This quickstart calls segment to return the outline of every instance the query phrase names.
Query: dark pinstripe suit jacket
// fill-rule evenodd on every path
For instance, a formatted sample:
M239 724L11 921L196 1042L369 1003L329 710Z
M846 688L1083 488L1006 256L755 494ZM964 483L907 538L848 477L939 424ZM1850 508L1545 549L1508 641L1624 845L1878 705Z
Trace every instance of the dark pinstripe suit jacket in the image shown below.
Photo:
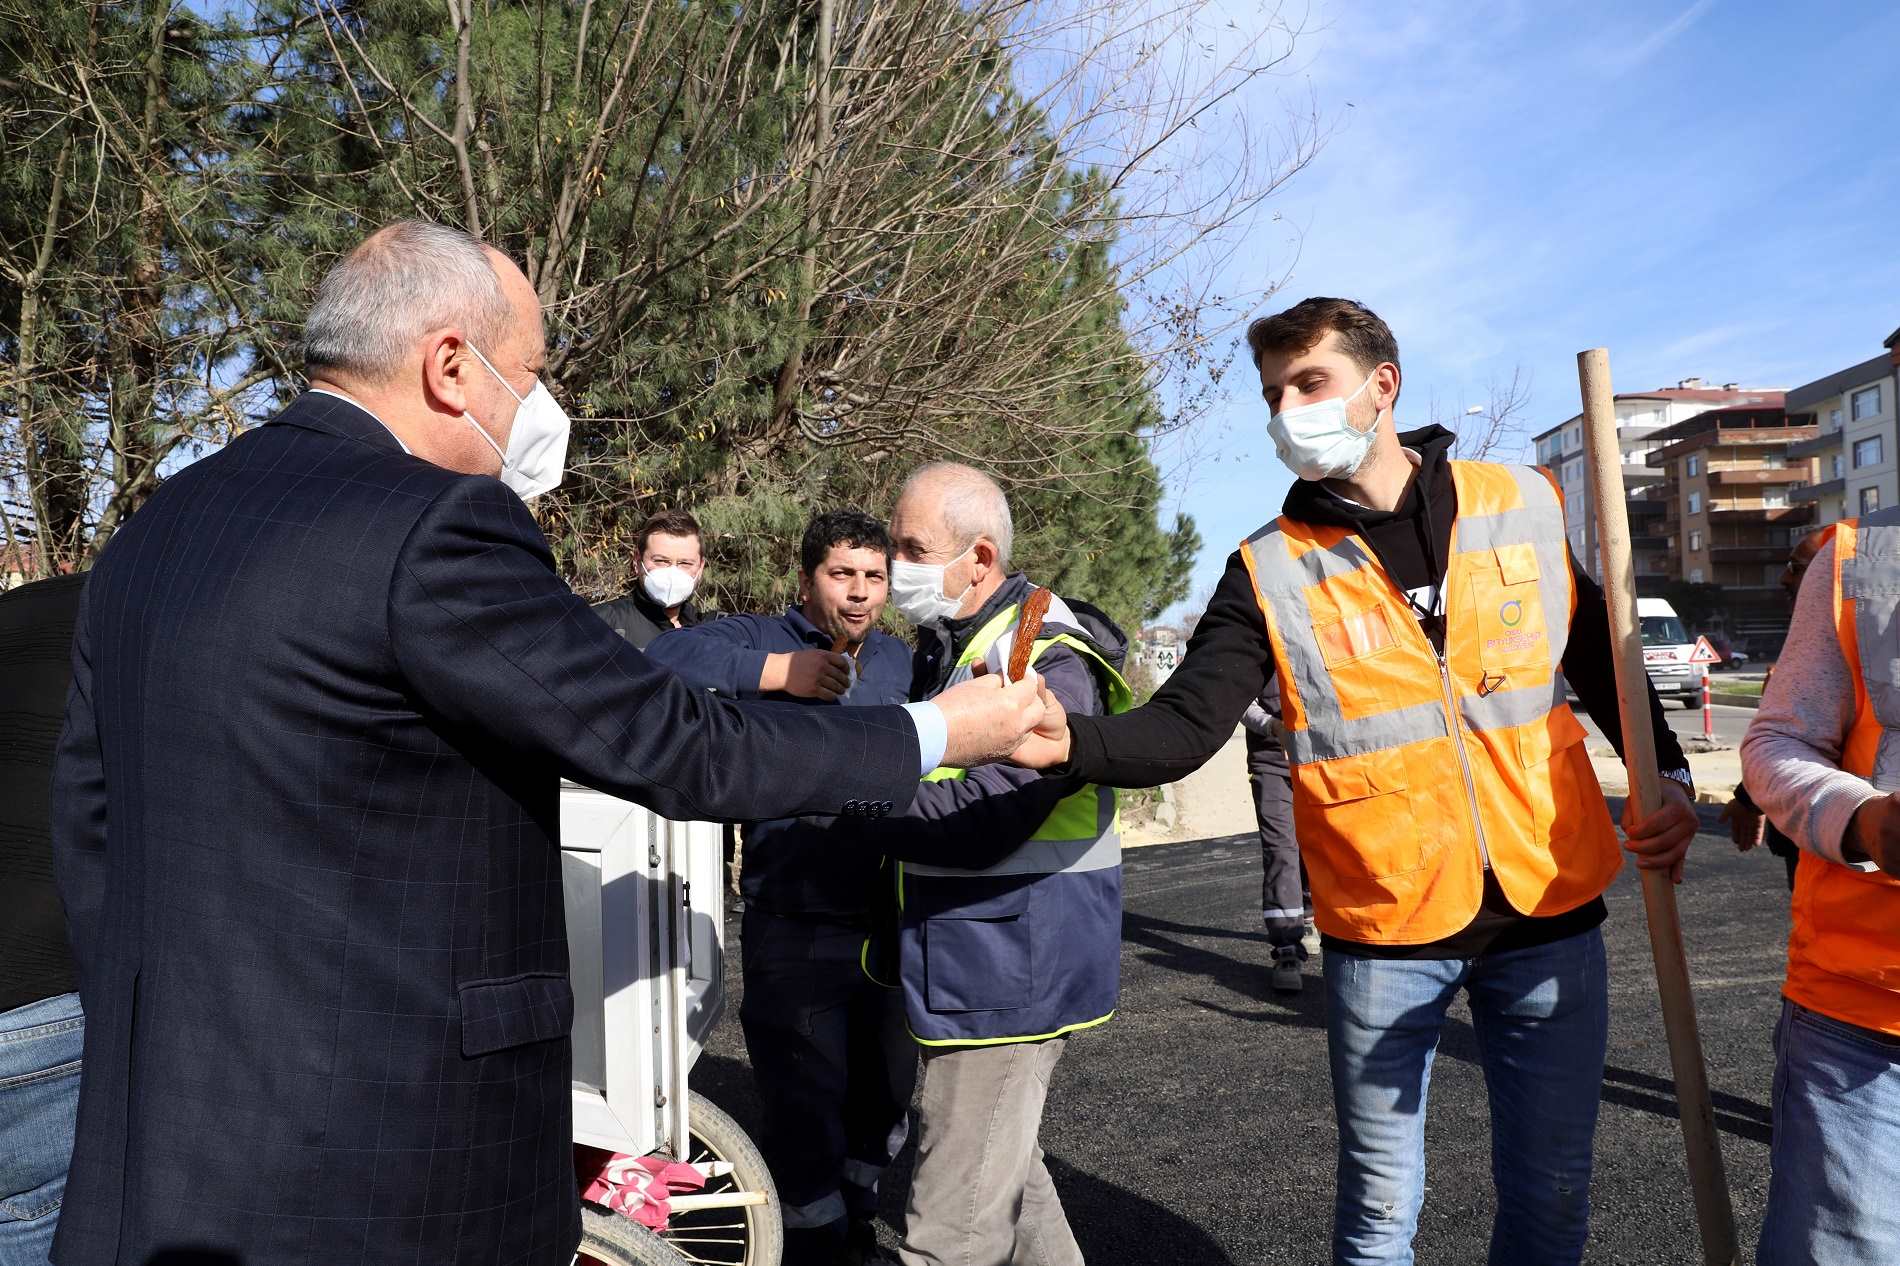
M908 803L918 782L915 730L900 710L730 704L684 686L619 637L556 577L543 537L519 499L494 479L451 474L406 454L372 416L334 397L306 394L274 421L173 477L109 544L91 578L75 642L75 674L56 778L56 854L88 1019L78 1138L55 1253L63 1266L115 1263L528 1263L566 1266L579 1236L570 1133L570 995L556 836L559 775L681 817L767 818L838 811L848 801Z

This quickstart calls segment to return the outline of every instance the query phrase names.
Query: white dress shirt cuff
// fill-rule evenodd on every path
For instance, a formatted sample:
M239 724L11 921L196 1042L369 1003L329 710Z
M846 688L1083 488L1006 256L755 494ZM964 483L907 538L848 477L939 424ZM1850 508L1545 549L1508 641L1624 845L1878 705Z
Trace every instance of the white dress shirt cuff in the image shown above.
M933 701L906 703L903 708L910 714L915 728L920 751L920 777L926 776L940 765L947 748L948 736L947 722L941 710Z

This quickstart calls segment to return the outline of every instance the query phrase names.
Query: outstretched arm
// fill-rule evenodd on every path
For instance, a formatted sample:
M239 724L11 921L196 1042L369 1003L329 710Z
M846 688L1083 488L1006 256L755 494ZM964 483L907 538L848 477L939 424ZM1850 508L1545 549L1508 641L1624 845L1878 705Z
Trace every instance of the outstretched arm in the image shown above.
M1071 716L1066 733L1051 721L1012 758L1016 763L1109 786L1150 787L1175 781L1198 769L1230 739L1249 703L1261 694L1273 672L1265 624L1247 568L1236 551L1190 641L1181 664L1146 705L1118 716Z

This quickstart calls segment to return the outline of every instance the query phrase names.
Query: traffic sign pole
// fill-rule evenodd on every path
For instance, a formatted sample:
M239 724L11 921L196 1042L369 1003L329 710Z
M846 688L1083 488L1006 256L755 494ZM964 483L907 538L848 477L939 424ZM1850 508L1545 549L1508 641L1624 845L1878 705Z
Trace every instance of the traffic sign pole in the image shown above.
M1719 657L1705 635L1698 637L1688 663L1701 666L1703 702L1704 738L1713 740L1711 691L1709 673L1709 665L1719 662Z
M1702 666L1702 738L1711 739L1716 737L1716 714L1708 702L1708 666L1705 662Z

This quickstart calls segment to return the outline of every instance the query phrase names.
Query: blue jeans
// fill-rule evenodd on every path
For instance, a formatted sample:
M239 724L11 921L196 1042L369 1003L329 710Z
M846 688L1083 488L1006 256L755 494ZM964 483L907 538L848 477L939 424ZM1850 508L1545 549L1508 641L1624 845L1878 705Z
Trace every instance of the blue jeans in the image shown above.
M77 993L68 993L0 1013L0 1266L43 1266L48 1262L73 1144L77 1108L84 1022Z
M1772 1091L1774 1124L1768 1202L1756 1258L1761 1266L1825 1263L1829 1266L1887 1266L1900 1261L1900 1198L1891 1175L1892 1157L1900 1141L1900 1039L1852 1026L1785 1000L1775 1035L1777 1058Z
M1384 960L1328 949L1324 961L1329 1051L1339 1138L1333 1255L1336 1266L1413 1263L1412 1244L1425 1189L1424 1125L1431 1067L1449 1005L1461 988L1468 997L1491 1108L1492 1168L1497 1204L1488 1259L1495 1266L1571 1266L1581 1260L1587 1237L1592 1149L1607 1041L1608 983L1602 932L1595 930L1549 944L1465 960Z

